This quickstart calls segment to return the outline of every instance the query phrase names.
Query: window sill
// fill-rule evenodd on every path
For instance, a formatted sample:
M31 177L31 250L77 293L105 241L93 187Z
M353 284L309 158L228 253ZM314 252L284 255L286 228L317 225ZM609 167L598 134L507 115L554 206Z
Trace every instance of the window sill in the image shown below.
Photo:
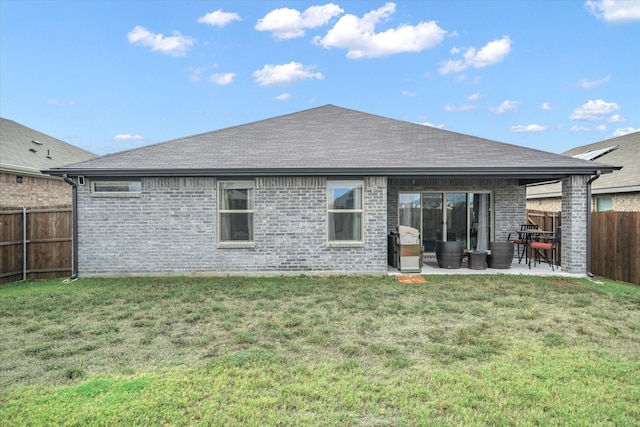
M216 245L218 249L255 249L256 245L255 246L255 242L220 242Z
M361 248L365 247L364 242L348 241L342 242L334 241L332 242L328 242L327 245L328 248Z

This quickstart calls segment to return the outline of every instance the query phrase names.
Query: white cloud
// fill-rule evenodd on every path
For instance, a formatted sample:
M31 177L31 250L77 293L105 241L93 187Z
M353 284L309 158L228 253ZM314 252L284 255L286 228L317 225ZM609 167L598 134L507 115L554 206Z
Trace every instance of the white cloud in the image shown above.
M464 111L468 111L473 110L477 108L477 106L469 104L465 104L458 106L456 106L449 104L444 107L445 112L446 111L451 112Z
M447 126L443 124L437 125L433 124L429 122L424 122L420 123L417 123L426 126L427 126L440 129L445 129L446 127Z
M188 70L190 74L190 80L193 82L198 82L202 80L202 75L206 68L198 67L194 68L192 68L188 69Z
M591 100L579 107L574 109L572 114L570 115L570 119L577 120L594 121L605 120L606 116L619 109L619 106L614 102L606 102L600 98L596 100Z
M212 83L214 83L218 85L226 85L231 83L236 75L235 73L216 73L212 75L211 75L209 79Z
M541 109L544 110L551 110L552 108L550 104L548 103L544 103L541 105Z
M585 2L585 6L589 12L598 18L608 22L620 22L640 20L640 3L636 0L589 0Z
M444 62L439 69L440 74L445 75L451 73L456 73L464 70L470 67L476 68L480 68L491 65L494 65L502 61L511 51L511 39L507 36L503 36L501 39L495 40L488 43L478 51L473 47L463 49L455 48L451 50L452 55L462 53L462 59L451 60Z
M189 48L193 46L194 42L193 38L181 35L180 31L173 31L172 36L165 37L163 34L158 34L152 33L142 26L137 26L127 34L128 39L131 44L150 47L152 51L157 51L164 54L176 57L186 55Z
M439 69L439 73L443 75L460 72L464 70L470 66L462 60L449 60L442 64L442 65Z
M517 125L513 126L508 130L511 132L540 132L548 130L547 126L536 124L531 124L529 125Z
M516 112L519 104L520 104L518 101L506 100L496 107L491 107L490 106L489 111L495 114L500 115L509 112Z
M139 142L144 141L144 137L140 135L122 134L118 134L113 137L113 140L117 141L130 142Z
M279 65L265 65L262 69L254 71L253 75L257 83L262 86L269 86L274 85L285 86L293 84L301 80L314 78L319 79L323 79L324 78L322 74L318 72L314 73L311 66L304 66L303 64L291 61L291 63Z
M47 104L62 107L66 107L75 105L75 101L62 101L51 99L47 101Z
M484 94L480 93L481 92L477 92L467 97L467 100L470 101L476 101L484 97Z
M284 93L275 97L274 99L280 101L284 101L288 100L292 98L292 94L288 93Z
M402 93L402 95L409 97L415 97L416 95L416 93L415 92L411 92L406 90L403 90Z
M435 21L421 22L415 26L406 24L380 32L376 33L375 28L378 23L388 19L395 11L396 5L390 2L381 7L365 14L360 18L351 14L344 15L338 21L327 33L324 37L318 37L314 38L315 43L326 48L343 48L348 50L347 57L352 59L380 57L403 52L419 52L439 44L444 38L446 31L439 27Z
M297 38L304 36L305 30L319 27L324 25L334 17L341 14L345 11L337 5L331 3L319 6L311 6L302 13L296 9L284 8L274 9L258 21L254 28L259 31L270 31L275 38L281 40Z
M609 122L622 122L626 121L626 118L618 114L611 115L608 119Z
M590 80L584 79L580 82L580 86L584 89L589 89L600 86L601 85L607 83L610 79L610 75L607 75L607 76L601 79L597 80Z
M640 128L626 127L628 128L619 128L614 131L612 135L614 137L622 136L636 132L640 132Z
M208 13L198 19L197 22L219 27L223 27L230 23L234 21L240 21L241 19L238 13L223 12L221 8L215 11Z
M588 127L573 125L570 130L572 132L601 132L606 131L606 126L604 125L600 125L593 127Z

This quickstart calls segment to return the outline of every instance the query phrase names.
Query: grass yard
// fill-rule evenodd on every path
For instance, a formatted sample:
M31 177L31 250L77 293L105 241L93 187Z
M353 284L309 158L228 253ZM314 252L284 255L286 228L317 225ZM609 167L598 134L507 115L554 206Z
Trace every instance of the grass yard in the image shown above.
M602 279L603 285L580 279L499 275L429 276L424 285L401 285L392 277L160 278L81 279L71 283L54 280L11 284L0 287L0 426L51 425L193 425L246 426L306 425L367 426L525 425L638 426L640 418L640 287Z

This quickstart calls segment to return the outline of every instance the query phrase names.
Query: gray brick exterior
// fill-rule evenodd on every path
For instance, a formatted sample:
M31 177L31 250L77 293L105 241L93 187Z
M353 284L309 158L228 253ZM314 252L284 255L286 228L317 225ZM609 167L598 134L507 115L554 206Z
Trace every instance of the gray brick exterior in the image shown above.
M494 216L492 241L503 241L526 220L525 188L512 179L400 179L381 177L364 177L364 243L329 243L327 219L327 177L258 177L254 179L254 243L218 243L217 181L215 177L202 178L142 178L142 192L137 195L99 195L91 193L90 180L78 188L78 268L81 276L136 274L329 273L371 273L382 274L387 271L387 233L397 225L398 193L402 191L469 192L491 190Z
M386 273L387 177L364 177L364 242L359 244L329 244L327 240L327 177L257 177L255 181L254 200L254 244L219 244L217 236L217 182L215 178L142 178L142 193L137 197L115 195L101 196L90 193L90 182L78 187L78 267L80 275L168 273L246 273L327 272Z
M588 176L571 176L562 180L562 263L563 271L571 273L582 274L586 274L587 228L587 183L590 177Z

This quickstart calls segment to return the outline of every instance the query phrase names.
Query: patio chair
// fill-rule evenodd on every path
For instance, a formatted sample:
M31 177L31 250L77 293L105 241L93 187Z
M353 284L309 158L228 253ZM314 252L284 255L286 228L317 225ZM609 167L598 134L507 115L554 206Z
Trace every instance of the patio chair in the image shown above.
M536 224L523 224L520 226L520 230L516 233L509 233L507 241L513 242L517 250L519 263L521 263L522 258L525 257L525 262L527 263L526 253L528 244L531 239L531 234L525 231L539 229L539 226ZM517 237L511 238L512 234L517 234ZM522 246L522 250L520 250L520 246Z
M555 233L550 237L544 238L544 241L534 241L530 242L530 246L533 252L531 255L534 261L534 265L540 262L540 258L542 255L551 267L553 271L556 264L557 250L557 245L559 244L561 237L561 227L557 227ZM545 254L541 254L543 250ZM546 252L550 250L550 254Z

